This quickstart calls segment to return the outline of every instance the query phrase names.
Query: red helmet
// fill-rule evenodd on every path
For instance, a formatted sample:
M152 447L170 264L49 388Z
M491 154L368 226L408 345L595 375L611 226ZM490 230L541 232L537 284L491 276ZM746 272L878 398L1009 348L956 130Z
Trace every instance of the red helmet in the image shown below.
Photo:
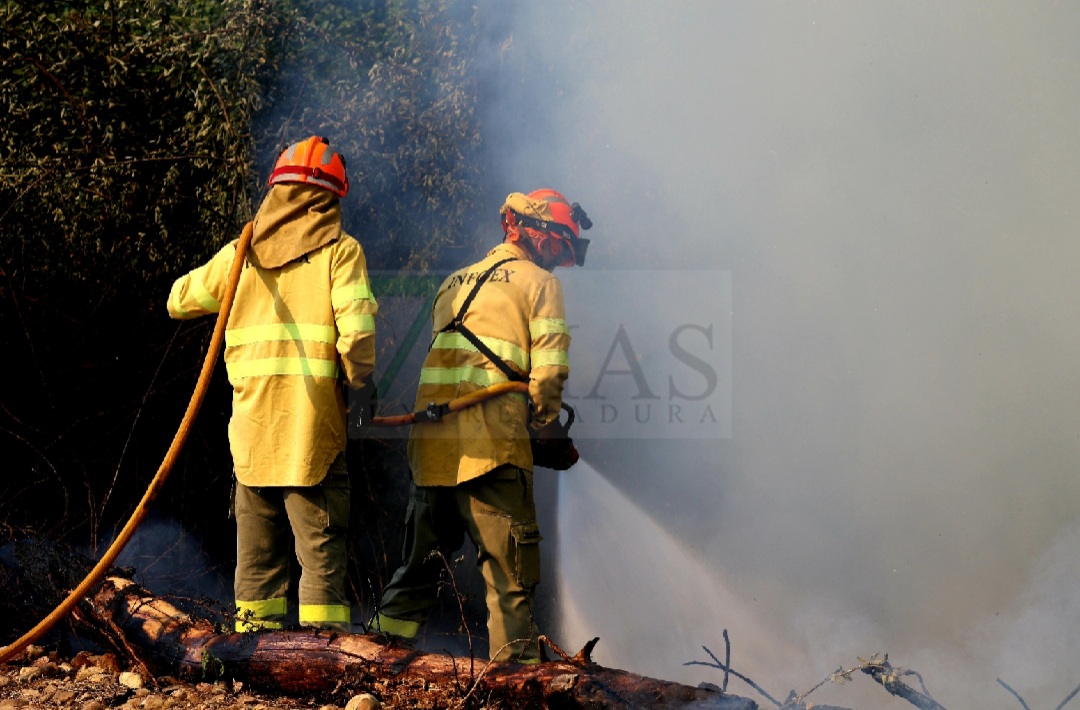
M520 227L532 234L538 243L554 240L547 248L556 258L556 265L562 266L583 265L590 240L578 237L581 229L589 230L593 224L579 204L569 202L561 193L544 187L525 195L514 193L509 196L502 209L504 231L512 227Z
M547 203L555 221L571 230L576 239L579 235L579 226L572 217L572 206L564 196L555 190L544 188L532 192L527 195L530 199L543 201Z
M268 185L283 183L306 183L327 189L342 199L348 193L349 185L344 158L329 148L329 139L313 136L289 146L280 154L268 181Z

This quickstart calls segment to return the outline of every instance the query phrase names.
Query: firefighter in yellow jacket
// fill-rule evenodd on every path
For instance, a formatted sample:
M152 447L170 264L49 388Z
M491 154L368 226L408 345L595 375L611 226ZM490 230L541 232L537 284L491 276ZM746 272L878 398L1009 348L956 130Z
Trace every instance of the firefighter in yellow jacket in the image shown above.
M559 416L563 386L569 372L568 349L570 339L559 280L551 273L556 266L582 265L588 243L578 231L592 226L582 209L551 189L510 194L501 210L505 240L479 262L454 273L441 285L433 307L433 342L422 368L416 401L418 411L432 402L442 403L507 379L528 379L530 396L514 394L497 397L434 422L413 425L408 449L413 483L407 515L403 562L384 591L376 623L377 631L412 639L436 602L441 560L431 554L438 551L448 556L461 546L466 534L477 547L479 567L486 583L490 658L528 663L540 660L532 609L535 586L540 579L539 532L533 495L533 465L528 426L538 428Z
M269 180L270 189L254 220L252 240L225 333L225 365L234 396L228 437L237 481L234 504L237 527L237 560L234 587L238 631L281 627L286 617L292 550L300 562L298 623L307 626L348 629L351 623L349 602L345 594L350 487L344 456L346 441L346 406L340 380L362 396L369 393L374 360L374 318L378 307L370 289L364 254L360 244L342 230L339 199L349 190L344 161L323 138L313 137L290 146L280 155ZM235 241L225 246L208 262L175 281L167 303L171 317L184 319L218 312L237 245Z

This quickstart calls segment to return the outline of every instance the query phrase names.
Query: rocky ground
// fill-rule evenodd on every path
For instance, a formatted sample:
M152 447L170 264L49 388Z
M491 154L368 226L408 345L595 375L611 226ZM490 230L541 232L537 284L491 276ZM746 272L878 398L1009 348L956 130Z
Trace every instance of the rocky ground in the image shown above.
M240 682L192 684L169 678L145 679L136 673L123 669L115 655L107 653L98 655L82 652L67 660L41 647L31 647L17 659L0 666L0 710L70 708L78 710L104 710L111 708L150 710L374 710L380 707L377 699L367 694L356 696L343 705L329 704L312 699L271 697L248 691Z

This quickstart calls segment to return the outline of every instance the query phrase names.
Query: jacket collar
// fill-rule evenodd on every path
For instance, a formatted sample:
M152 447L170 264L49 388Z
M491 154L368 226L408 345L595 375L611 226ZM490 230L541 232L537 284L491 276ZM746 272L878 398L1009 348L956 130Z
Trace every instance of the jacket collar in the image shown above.
M530 255L522 248L512 243L504 242L498 245L489 251L486 258L496 257L501 258L515 258L533 263Z

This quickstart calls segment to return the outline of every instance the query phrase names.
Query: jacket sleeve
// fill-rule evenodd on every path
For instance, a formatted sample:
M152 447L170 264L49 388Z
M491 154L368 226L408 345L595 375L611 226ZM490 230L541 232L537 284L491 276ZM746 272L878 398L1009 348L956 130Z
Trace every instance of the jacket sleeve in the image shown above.
M218 312L224 295L236 248L235 239L218 251L211 260L186 274L175 281L169 295L167 306L170 317L177 319L188 319Z
M375 317L377 313L377 303L371 290L363 251L359 243L351 237L343 236L331 267L331 299L338 335L337 348L348 385L355 390L361 389L372 375L375 362Z
M532 425L538 428L558 417L561 405L563 387L569 372L568 352L570 341L570 333L566 322L561 285L557 278L552 277L544 282L539 291L530 316L530 376L529 389L532 406Z

